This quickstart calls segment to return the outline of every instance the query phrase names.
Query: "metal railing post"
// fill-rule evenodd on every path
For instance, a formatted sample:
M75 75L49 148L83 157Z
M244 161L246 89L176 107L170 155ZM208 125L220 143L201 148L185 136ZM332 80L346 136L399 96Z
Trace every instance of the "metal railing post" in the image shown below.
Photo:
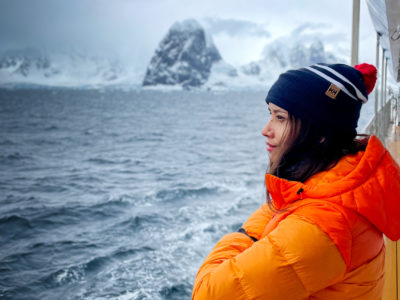
M351 55L351 65L353 66L357 64L358 62L358 54L359 34L359 30L360 10L360 0L353 0L353 15L352 30L352 34Z
M388 60L389 59L385 58L385 62L384 77L384 96L383 100L385 104L387 101L387 66Z
M378 82L379 76L378 76L375 89L375 115L377 114L378 110L379 92L378 86ZM379 35L377 32L376 54L376 69L379 70L379 57L380 53L379 40Z
M396 108L397 111L396 112L397 125L400 126L400 86L399 88L396 104L397 107Z
M382 62L381 69L381 94L380 101L380 109L382 109L384 105L384 101L383 97L384 93L384 73L385 65L384 67L385 61L385 52L383 49L382 54L382 59L381 64Z

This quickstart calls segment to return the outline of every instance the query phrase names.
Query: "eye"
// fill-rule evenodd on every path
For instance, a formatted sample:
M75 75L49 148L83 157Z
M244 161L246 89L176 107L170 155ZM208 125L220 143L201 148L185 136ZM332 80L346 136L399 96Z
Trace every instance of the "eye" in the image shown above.
M286 119L284 116L278 115L276 116L279 121L285 121Z

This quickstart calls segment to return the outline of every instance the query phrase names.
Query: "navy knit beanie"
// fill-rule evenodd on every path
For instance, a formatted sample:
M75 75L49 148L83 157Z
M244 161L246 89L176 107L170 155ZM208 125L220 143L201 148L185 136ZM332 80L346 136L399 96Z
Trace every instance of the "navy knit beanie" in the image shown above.
M344 134L348 136L355 136L357 124L360 114L361 105L367 101L369 92L373 89L376 79L376 69L373 65L364 64L353 67L342 64L317 64L309 67L303 68L296 70L290 70L280 75L278 79L270 89L266 98L266 103L272 103L286 110L298 118L308 120L316 126L323 134L334 135Z

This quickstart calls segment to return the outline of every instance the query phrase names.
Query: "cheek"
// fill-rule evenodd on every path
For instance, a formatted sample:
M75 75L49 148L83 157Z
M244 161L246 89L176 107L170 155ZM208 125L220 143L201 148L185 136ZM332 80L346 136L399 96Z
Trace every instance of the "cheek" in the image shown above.
M287 123L283 124L282 123L280 127L279 125L279 128L277 132L277 137L281 146L285 145L288 141L290 133L290 125Z
M285 128L283 126L279 126L279 128L277 128L276 133L276 137L279 142L279 143L283 143L285 139Z

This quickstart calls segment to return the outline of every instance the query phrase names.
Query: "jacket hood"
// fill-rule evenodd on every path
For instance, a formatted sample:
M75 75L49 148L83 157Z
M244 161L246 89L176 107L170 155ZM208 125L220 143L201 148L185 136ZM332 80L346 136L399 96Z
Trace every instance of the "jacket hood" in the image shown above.
M273 199L276 208L282 209L295 202L304 199L324 201L328 201L356 211L371 222L374 226L392 240L398 240L400 236L400 168L376 136L371 136L365 151L361 151L354 155L345 156L331 169L319 173L311 177L304 183L282 179L266 173L266 186Z

